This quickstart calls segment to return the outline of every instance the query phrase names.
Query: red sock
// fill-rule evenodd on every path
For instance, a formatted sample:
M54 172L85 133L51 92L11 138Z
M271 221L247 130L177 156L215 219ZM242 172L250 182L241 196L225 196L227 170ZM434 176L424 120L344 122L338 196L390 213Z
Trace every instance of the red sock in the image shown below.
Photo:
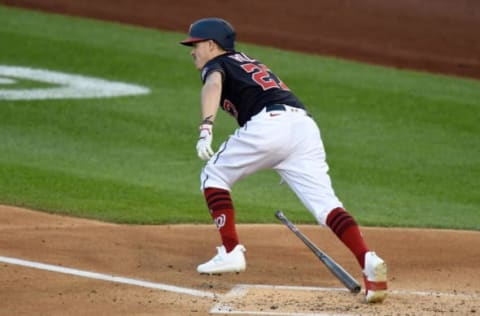
M327 225L336 235L350 250L354 254L362 269L364 269L364 261L365 253L369 251L367 246L362 236L358 226L356 222L352 216L346 211L342 208L336 208L329 213L326 221Z
M204 194L211 216L219 231L221 236L222 242L227 252L231 252L239 242L235 226L235 212L229 191L223 189L211 188L204 189Z

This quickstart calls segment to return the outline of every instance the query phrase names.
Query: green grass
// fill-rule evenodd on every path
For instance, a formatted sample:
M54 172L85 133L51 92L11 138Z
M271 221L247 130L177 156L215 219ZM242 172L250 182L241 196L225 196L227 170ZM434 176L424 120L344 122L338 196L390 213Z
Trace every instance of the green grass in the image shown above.
M26 11L0 6L0 65L26 66L127 82L147 86L152 90L149 95L105 99L22 101L0 101L0 203L24 206L47 211L125 223L151 223L210 222L203 198L199 189L199 173L203 164L196 156L195 147L199 117L199 92L201 85L198 72L194 69L188 49L177 44L185 35L118 24ZM307 105L321 127L335 190L346 206L362 225L431 227L480 230L480 81L397 70L249 45L241 44L240 48L269 65ZM265 171L239 182L232 192L239 222L275 222L273 212L281 207L296 222L313 223L313 219L286 185L280 185L276 173ZM236 127L234 120L221 113L215 128L214 142L216 146ZM21 80L15 88L41 87L45 84Z

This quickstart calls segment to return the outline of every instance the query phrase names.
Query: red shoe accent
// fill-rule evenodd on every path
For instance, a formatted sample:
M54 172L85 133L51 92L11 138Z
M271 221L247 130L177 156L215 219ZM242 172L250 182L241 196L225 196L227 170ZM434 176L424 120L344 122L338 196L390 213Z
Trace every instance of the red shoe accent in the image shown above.
M370 290L371 291L382 291L387 290L387 282L379 282L371 281L367 280L366 276L363 276L365 285L366 292Z

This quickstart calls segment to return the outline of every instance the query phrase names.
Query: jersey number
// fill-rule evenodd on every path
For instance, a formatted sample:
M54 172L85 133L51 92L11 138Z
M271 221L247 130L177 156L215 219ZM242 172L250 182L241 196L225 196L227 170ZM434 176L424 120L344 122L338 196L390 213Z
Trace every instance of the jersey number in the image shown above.
M277 77L270 73L268 68L263 64L246 63L248 64L242 64L241 67L248 73L252 73L252 79L258 84L265 90L276 88L284 90L289 90L289 88L280 80Z

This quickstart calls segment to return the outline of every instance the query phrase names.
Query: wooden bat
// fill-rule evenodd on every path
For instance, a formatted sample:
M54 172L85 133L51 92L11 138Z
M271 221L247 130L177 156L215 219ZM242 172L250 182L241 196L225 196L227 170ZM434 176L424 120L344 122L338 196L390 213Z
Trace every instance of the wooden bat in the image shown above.
M278 210L274 215L282 222L298 237L302 240L305 244L325 265L350 291L354 293L359 293L361 289L360 284L344 269L336 262L324 252L321 250L311 241L291 222L288 219L283 213L282 211Z

